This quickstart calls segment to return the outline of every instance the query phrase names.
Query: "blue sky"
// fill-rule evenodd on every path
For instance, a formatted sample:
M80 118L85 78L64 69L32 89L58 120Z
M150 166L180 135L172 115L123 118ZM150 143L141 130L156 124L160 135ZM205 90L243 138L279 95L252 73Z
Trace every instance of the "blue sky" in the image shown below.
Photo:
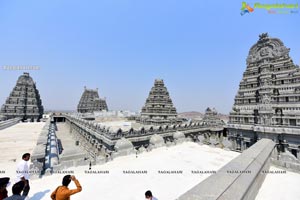
M238 86L246 66L246 58L250 48L258 39L258 35L264 32L268 32L270 36L280 38L287 47L291 49L290 55L297 65L300 61L300 33L299 24L300 14L268 14L266 10L256 9L252 13L241 16L240 11L242 1L223 1L175 0L112 0L82 1L72 0L32 1L0 0L0 28L1 32L0 43L0 105L4 102L14 86L18 77L23 71L11 71L3 70L3 66L39 66L40 70L28 71L36 82L46 109L75 109L85 86L89 88L99 88L100 97L106 97L109 109L139 111L144 104L155 78L163 78L175 105L179 112L188 111L203 111L207 106L214 107L222 113L228 113L231 109ZM259 3L281 3L268 0ZM282 3L297 3L297 1L286 1ZM253 6L256 1L246 2Z

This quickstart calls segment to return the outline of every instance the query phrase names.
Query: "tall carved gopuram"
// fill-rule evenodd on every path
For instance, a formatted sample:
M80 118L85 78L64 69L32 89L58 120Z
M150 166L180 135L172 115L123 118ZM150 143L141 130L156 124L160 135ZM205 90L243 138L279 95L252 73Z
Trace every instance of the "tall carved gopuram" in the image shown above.
M1 108L1 115L5 116L6 119L9 119L19 117L23 120L39 121L42 117L44 110L42 105L42 101L38 90L35 83L28 73L24 72L18 79L16 85L4 104Z
M95 111L109 110L108 109L107 104L105 99L101 99L99 96L98 91L98 89L95 90L91 89L86 89L88 88L84 87L84 91L82 95L79 103L77 107L77 111L80 113L92 113Z
M279 39L269 37L267 33L260 34L258 42L252 46L246 61L247 67L239 86L237 94L235 97L233 108L231 112L228 127L228 136L233 142L233 148L237 150L244 150L253 144L258 140L262 138L268 138L273 140L278 143L287 143L287 149L299 159L300 135L300 73L299 66L295 65L289 55L290 49L284 46L283 42Z
M152 124L156 125L165 124L172 124L177 123L178 119L177 118L177 112L175 107L174 107L168 91L164 84L163 80L161 79L156 79L147 99L145 104L141 112L140 122L144 124Z

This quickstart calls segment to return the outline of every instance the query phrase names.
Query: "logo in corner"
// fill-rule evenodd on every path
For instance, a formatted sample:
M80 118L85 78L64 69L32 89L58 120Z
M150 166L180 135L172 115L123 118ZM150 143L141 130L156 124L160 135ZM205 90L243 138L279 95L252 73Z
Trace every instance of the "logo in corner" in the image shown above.
M247 13L253 12L255 10L253 8L249 6L250 5L245 2L242 2L242 4L241 13L240 13L242 16Z

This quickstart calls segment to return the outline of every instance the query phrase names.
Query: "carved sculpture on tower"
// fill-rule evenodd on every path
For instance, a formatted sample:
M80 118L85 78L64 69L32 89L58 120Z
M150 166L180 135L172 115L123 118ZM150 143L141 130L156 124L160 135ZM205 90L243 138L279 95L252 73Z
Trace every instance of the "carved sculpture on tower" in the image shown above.
M98 91L98 87L96 90L90 89L86 89L88 88L84 87L84 91L81 97L80 101L78 105L77 110L80 113L92 113L95 111L99 111L108 110L107 104L105 99L101 99L99 96Z
M18 79L16 85L4 104L1 109L1 114L7 119L19 117L23 120L39 121L42 117L44 109L43 108L41 99L37 88L35 83L28 73L24 72Z
M164 84L163 80L161 79L156 79L147 99L145 105L142 109L140 118L140 122L144 124L154 124L158 125L163 124L173 124L178 122L176 108L174 107L168 91Z

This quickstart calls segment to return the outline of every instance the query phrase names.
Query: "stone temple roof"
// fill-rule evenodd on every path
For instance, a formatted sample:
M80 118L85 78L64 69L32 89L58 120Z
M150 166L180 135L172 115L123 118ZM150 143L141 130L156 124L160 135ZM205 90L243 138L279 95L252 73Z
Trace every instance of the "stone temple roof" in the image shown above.
M39 121L40 118L42 118L44 107L43 109L42 102L39 92L34 81L27 72L24 72L18 79L15 86L3 105L0 112L4 116L8 119L18 117L22 118L22 120L35 120Z
M91 113L95 111L108 110L107 104L105 99L101 99L99 96L98 92L98 88L94 89L88 89L85 87L84 86L84 91L77 107L77 111L81 113Z
M262 33L259 37L258 41L250 48L248 57L247 58L247 67L240 82L238 90L234 100L234 104L229 119L229 124L259 125L270 126L300 126L299 120L300 112L299 93L300 75L298 66L294 64L289 54L290 49L286 47L280 39L269 37L267 33Z
M266 58L273 59L277 59L281 57L289 54L290 49L285 47L283 43L280 39L276 38L273 38L269 37L267 33L262 33L264 34L259 35L259 40L250 48L248 57L247 58L247 64L259 62L261 60Z
M84 91L97 93L98 95L98 88L94 89L90 89L85 86L84 87Z
M212 110L208 107L206 110L206 112L210 112Z
M35 84L33 80L30 76L29 73L25 72L24 71L23 75L20 76L17 81L17 84L24 84L33 85Z
M142 109L141 113L140 122L144 124L162 124L177 123L177 113L176 109L173 104L168 91L162 79L155 79L154 85L151 89L148 97L145 104Z

